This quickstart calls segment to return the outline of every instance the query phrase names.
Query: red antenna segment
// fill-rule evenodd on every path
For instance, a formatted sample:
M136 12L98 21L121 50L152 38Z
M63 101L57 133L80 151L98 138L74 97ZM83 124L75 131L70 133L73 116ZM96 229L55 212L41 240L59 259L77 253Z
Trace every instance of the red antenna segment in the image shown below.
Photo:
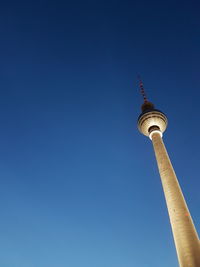
M147 97L145 92L143 83L141 79L140 75L138 75L140 90L145 103L148 102Z

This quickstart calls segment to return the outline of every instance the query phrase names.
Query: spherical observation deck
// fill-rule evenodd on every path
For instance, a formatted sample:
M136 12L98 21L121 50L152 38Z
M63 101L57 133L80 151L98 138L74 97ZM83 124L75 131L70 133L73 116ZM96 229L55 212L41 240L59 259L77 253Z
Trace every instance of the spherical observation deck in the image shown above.
M138 128L140 132L146 136L149 136L151 132L155 131L159 131L162 133L166 130L167 124L167 118L164 113L156 109L155 109L153 104L149 102L147 102L142 105L142 112L138 119Z

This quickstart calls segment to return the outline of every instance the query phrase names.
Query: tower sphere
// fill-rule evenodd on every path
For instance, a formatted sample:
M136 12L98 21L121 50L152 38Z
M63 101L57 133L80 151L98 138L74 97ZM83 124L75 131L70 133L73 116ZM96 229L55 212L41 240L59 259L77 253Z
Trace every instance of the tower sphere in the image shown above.
M142 105L142 112L139 117L138 120L138 128L140 132L146 136L149 136L151 132L156 131L158 131L162 133L166 130L167 124L167 118L164 113L154 108L154 106L151 102L147 102Z

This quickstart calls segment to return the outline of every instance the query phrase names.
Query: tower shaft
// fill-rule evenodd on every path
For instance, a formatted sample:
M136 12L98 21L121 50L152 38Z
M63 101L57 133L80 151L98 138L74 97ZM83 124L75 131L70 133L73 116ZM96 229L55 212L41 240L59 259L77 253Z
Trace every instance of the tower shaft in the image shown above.
M200 267L200 242L195 228L190 214L183 195L180 187L175 173L164 144L160 133L156 131L151 133L151 137L154 149L158 167L161 179L167 206L171 224L174 239L178 257L179 263L181 267Z

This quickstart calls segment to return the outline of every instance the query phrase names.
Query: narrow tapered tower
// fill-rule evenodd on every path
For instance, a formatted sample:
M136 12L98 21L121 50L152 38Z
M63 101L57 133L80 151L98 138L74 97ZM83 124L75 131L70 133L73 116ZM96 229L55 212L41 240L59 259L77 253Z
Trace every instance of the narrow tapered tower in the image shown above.
M166 149L162 137L163 133L166 129L167 125L167 119L166 115L162 112L156 109L152 103L148 101L144 91L143 82L140 79L140 87L144 102L141 108L142 112L138 119L138 128L140 132L151 139L153 146L156 158L161 180L164 192L171 225L176 249L179 263L180 267L200 267L200 242L189 211L182 192L174 170Z

